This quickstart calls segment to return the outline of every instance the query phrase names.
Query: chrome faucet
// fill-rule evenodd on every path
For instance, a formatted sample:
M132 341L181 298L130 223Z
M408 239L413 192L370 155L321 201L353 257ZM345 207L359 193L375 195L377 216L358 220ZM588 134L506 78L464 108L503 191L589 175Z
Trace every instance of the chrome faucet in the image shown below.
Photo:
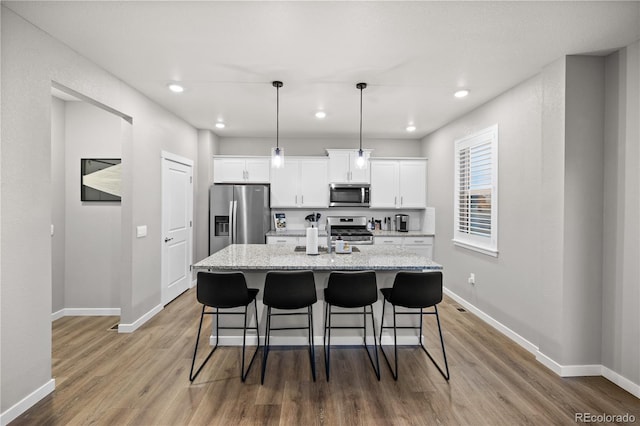
M331 226L329 222L329 221L328 217L326 222L327 242L327 253L331 253L332 249L331 244Z

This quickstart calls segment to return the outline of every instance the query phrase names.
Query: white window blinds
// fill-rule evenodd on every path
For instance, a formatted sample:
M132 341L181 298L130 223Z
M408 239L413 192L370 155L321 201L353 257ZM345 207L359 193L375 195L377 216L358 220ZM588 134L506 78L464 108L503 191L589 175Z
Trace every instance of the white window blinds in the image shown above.
M472 135L455 141L455 174L454 243L492 255L497 256L497 141L498 129L496 125Z

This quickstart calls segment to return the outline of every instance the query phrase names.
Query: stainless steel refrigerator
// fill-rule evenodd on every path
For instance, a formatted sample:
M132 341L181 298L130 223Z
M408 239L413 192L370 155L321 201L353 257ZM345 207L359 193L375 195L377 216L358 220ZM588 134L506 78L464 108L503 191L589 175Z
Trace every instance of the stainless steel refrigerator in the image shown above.
M210 233L209 254L213 254L230 244L263 244L267 241L265 235L270 229L271 221L269 195L269 185L247 185L215 184L210 189Z

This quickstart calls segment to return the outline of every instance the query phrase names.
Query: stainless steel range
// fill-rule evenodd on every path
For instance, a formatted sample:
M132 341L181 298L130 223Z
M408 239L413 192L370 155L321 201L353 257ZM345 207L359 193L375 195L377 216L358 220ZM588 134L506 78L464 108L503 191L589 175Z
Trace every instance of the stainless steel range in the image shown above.
M329 216L327 219L327 231L330 236L331 243L335 244L336 239L340 236L342 240L346 241L353 245L360 244L373 244L373 233L367 229L367 219L363 216Z

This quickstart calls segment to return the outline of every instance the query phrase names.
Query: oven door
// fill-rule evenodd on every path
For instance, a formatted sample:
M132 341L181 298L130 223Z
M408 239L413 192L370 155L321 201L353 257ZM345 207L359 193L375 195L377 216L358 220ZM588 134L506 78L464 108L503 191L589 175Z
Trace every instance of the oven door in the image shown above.
M369 207L370 201L370 189L369 185L363 184L330 184L329 192L330 194L330 207Z

